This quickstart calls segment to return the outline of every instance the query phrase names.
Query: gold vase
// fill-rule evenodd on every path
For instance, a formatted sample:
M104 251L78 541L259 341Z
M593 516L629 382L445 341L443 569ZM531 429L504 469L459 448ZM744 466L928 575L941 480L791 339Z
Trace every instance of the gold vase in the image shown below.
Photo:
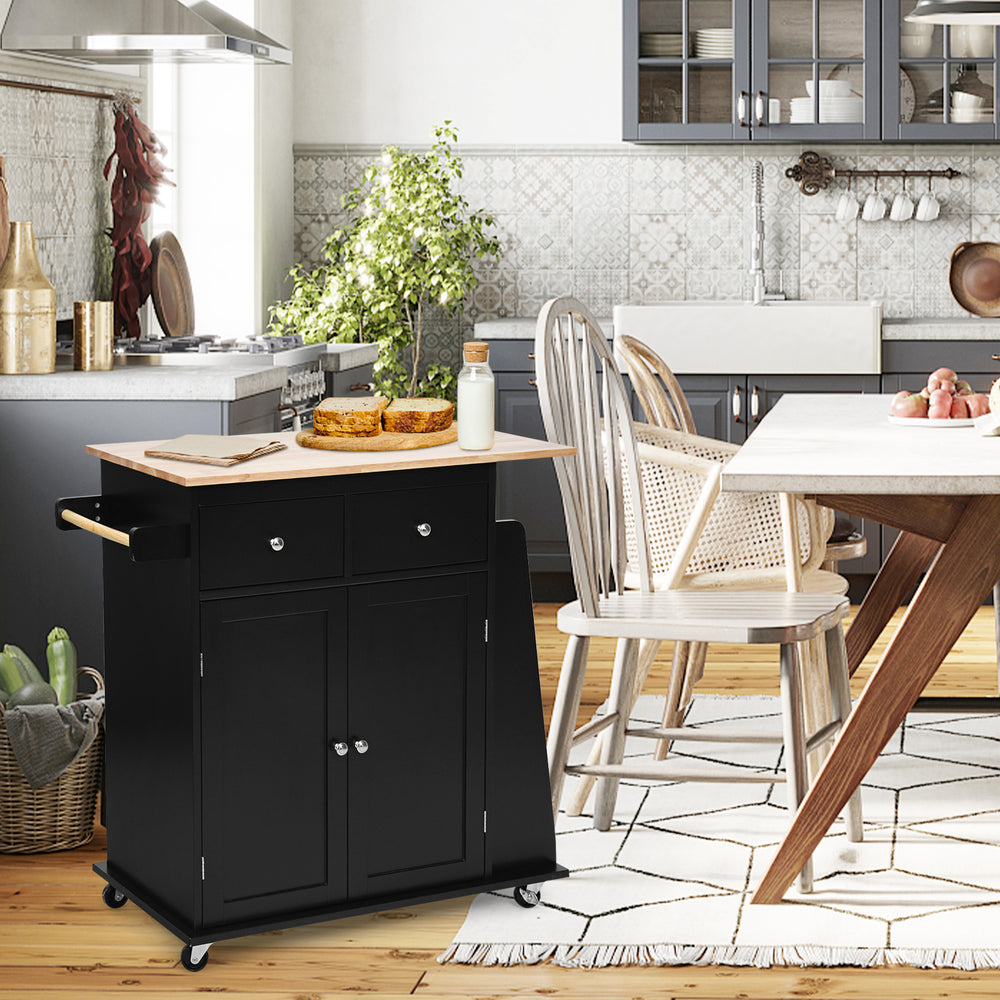
M0 374L34 374L55 372L56 292L39 265L32 227L30 222L11 222L7 256L0 271Z

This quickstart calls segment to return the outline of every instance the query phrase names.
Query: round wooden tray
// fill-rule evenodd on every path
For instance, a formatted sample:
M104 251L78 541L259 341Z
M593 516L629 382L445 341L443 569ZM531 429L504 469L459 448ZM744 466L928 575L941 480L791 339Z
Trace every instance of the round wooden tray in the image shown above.
M311 430L298 431L295 441L302 446L326 450L349 451L384 451L407 450L430 447L457 441L457 425L453 422L450 427L441 431L422 433L401 433L384 431L380 434L372 437L336 437L316 434Z
M156 316L165 335L169 337L191 336L194 332L194 302L189 274L183 252L173 232L166 231L154 238L150 246L152 255L151 292Z

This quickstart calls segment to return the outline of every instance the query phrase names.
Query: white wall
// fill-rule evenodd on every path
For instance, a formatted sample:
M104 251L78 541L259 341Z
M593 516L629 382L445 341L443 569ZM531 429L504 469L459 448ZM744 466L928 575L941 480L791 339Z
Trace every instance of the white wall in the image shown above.
M255 327L262 331L266 328L268 317L267 307L279 299L287 297L290 291L285 282L287 272L293 261L293 113L293 68L265 65L255 68L256 110L255 141L255 212L257 220L255 246ZM293 31L292 0L257 0L257 28L265 34L285 44L294 46Z
M427 143L432 126L450 118L459 129L462 144L607 143L621 140L621 0L294 0L295 143Z

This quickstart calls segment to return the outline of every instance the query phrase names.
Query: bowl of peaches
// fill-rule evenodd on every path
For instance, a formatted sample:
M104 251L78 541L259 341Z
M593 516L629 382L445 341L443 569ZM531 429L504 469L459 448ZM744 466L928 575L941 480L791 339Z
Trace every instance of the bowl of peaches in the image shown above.
M972 425L974 418L991 413L990 398L987 394L974 392L968 382L959 378L954 370L942 366L928 376L927 384L918 391L902 390L894 396L890 408L889 419L891 423L912 426L946 428Z

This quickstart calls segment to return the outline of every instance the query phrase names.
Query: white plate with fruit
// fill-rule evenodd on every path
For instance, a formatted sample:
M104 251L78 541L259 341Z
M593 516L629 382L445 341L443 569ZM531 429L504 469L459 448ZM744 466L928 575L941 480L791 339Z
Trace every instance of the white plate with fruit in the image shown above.
M902 390L893 397L888 418L890 423L903 426L941 429L973 426L974 418L990 413L990 397L983 393L974 393L968 382L960 379L952 369L943 367L937 369L928 376L927 385L917 392Z
M925 417L901 417L890 415L888 419L889 423L901 426L943 429L974 426L973 418L936 418L932 419Z

